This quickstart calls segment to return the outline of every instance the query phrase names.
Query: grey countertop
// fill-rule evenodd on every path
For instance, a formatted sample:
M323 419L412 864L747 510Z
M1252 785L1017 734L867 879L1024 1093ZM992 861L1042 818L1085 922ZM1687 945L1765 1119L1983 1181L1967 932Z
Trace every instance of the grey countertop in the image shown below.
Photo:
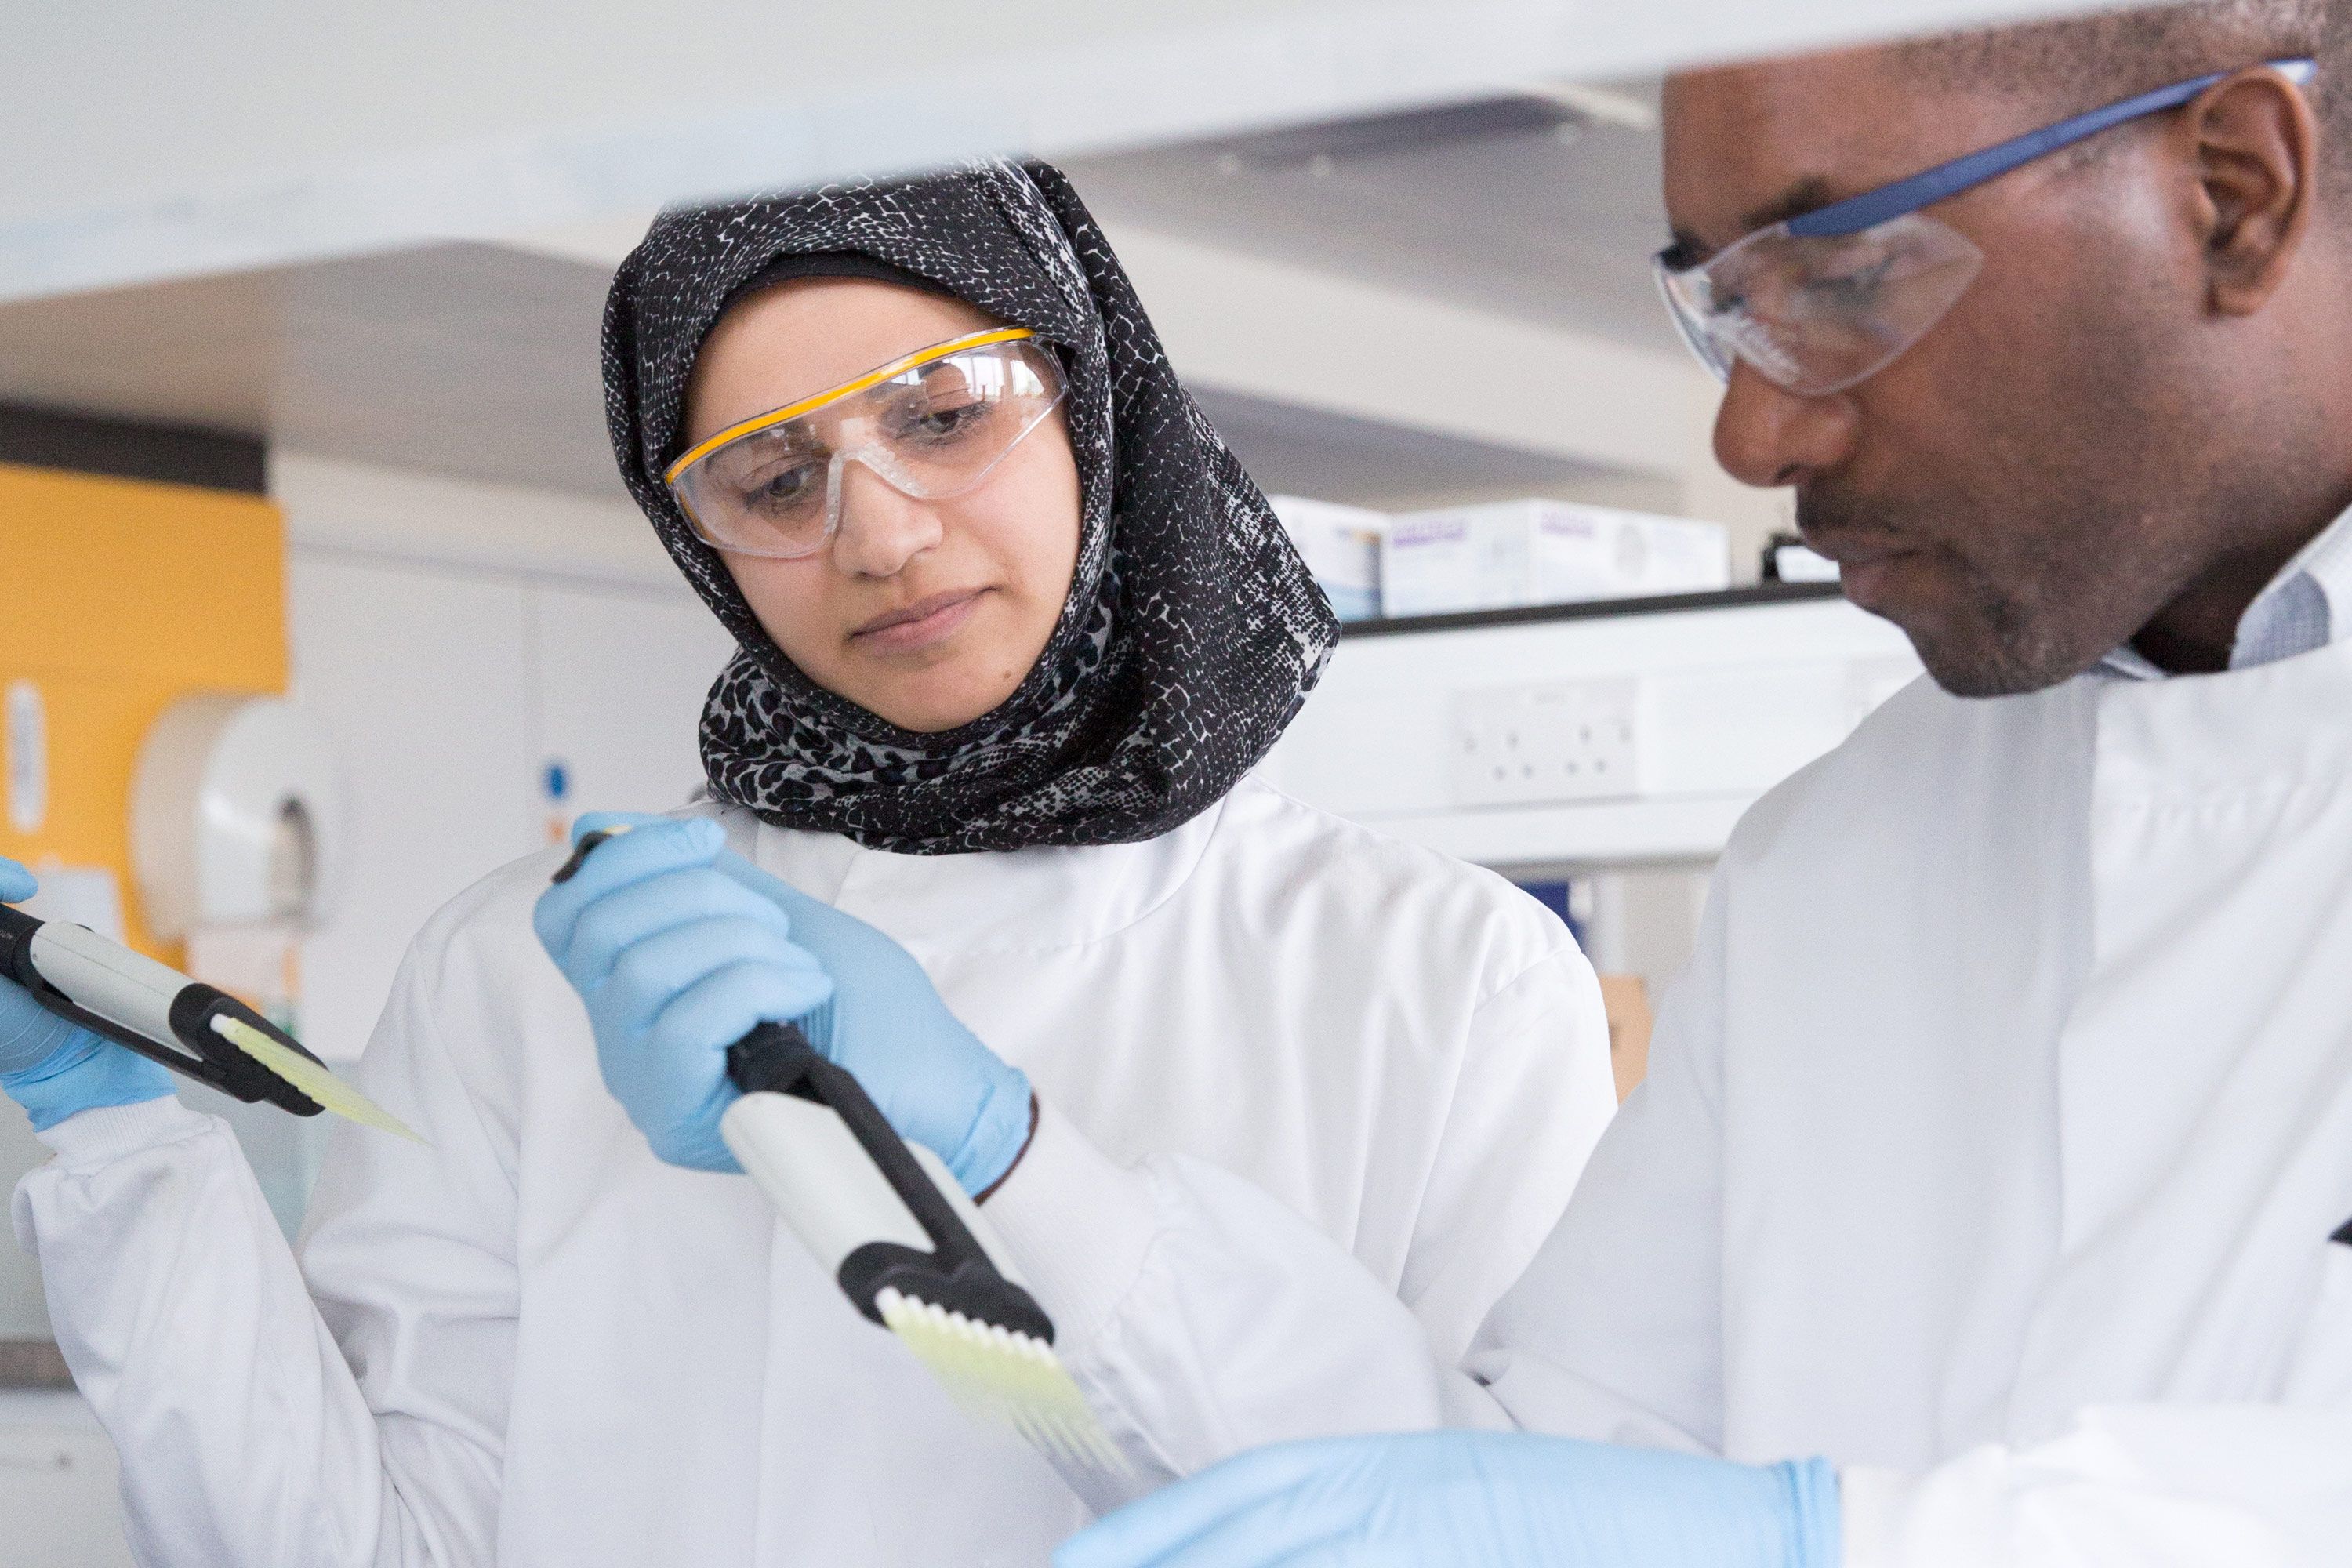
M46 1340L14 1338L0 1340L0 1389L69 1389L74 1385L62 1356L54 1343Z

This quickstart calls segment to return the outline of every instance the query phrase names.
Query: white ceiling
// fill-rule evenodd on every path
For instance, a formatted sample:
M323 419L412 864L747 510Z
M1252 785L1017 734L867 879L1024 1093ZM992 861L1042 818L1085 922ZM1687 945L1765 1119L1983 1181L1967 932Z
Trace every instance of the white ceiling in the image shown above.
M29 301L0 308L0 401L201 427L261 438L280 447L391 466L592 493L619 493L603 422L596 353L597 327L608 270L484 245L457 245Z
M1545 129L1360 157L1335 155L1326 163L1266 156L1264 138L1213 139L1070 164L1073 181L1108 224L1127 221L1391 285L1501 314L1590 332L1631 345L1679 352L1650 279L1646 258L1664 242L1654 81L1604 90L1631 118L1652 117L1647 128L1583 115L1556 133Z
M13 7L0 72L0 299L400 248L455 236L491 239L683 199L910 168L1021 147L1067 158L1318 118L1441 103L1537 80L1595 79L2082 5L2084 0L1165 0L1149 7L1029 0L959 6L898 0L830 7L788 1L423 0L402 5L321 5L314 0L84 0Z

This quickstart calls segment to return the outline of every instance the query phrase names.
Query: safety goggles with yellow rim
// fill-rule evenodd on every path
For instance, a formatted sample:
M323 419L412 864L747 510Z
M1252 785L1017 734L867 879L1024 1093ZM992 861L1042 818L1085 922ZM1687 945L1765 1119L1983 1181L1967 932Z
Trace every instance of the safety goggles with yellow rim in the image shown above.
M1004 328L967 335L921 349L825 391L728 427L690 448L665 469L665 481L698 536L722 552L791 560L818 553L841 525L843 485L848 465L857 463L906 496L927 500L950 500L982 487L1018 444L1047 420L1066 394L1057 358L1026 329Z

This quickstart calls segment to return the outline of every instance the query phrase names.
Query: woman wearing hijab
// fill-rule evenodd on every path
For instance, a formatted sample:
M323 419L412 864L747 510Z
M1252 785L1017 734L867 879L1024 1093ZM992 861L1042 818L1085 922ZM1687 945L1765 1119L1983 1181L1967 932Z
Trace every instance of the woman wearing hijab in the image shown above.
M1162 1215L1274 1197L1392 1290L1438 1352L1454 1357L1549 1230L1613 1103L1596 984L1564 929L1499 879L1311 811L1248 775L1313 686L1337 628L1270 510L1179 385L1113 255L1056 170L993 163L914 181L855 185L665 216L617 273L605 319L608 411L623 475L683 570L740 643L703 715L709 800L615 838L552 891L553 853L499 871L450 904L416 939L360 1073L362 1086L433 1145L339 1131L299 1258L284 1246L225 1127L97 1076L78 1108L52 1073L37 1119L59 1155L19 1190L19 1233L38 1248L61 1349L120 1449L135 1539L146 1559L180 1564L1033 1564L1089 1516L1071 1485L1013 1436L967 1420L894 1339L859 1317L718 1142L719 1052L759 1018L795 1019L1016 1236L1038 1280L1214 1268L1166 1241ZM1344 1429L1346 1410L1299 1408L1297 1435ZM1082 1362L1096 1323L1064 1321L1059 1348Z

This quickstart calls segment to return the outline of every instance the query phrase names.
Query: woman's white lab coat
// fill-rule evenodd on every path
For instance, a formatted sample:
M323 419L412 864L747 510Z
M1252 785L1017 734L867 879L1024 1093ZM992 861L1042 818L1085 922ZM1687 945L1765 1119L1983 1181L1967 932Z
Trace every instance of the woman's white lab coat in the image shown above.
M1696 962L1663 1008L1648 1079L1603 1142L1563 1224L1460 1365L1433 1363L1375 1279L1258 1198L1108 1171L1074 1142L1043 1141L994 1201L1001 1227L1042 1260L1046 1305L1074 1327L1073 1362L1139 1460L1179 1473L1300 1426L1508 1425L1766 1459L1826 1454L1842 1467L1847 1568L2080 1568L2352 1563L2352 1245L2331 1239L2352 1215L2352 637L2314 653L2230 675L2141 682L2090 676L2035 697L1963 702L1921 682L1748 816L1719 869ZM1162 1216L1157 1239L1133 1241L1146 1209Z
M432 1151L348 1128L332 1143L298 1270L226 1131L172 1102L83 1113L47 1135L59 1157L24 1179L14 1209L19 1236L38 1252L60 1346L121 1452L135 1542L145 1561L184 1568L323 1568L362 1563L572 1568L598 1564L1035 1564L1087 1514L1061 1479L1010 1436L970 1425L890 1337L856 1314L745 1180L659 1164L601 1085L583 1008L532 938L528 913L559 858L551 852L499 872L451 904L416 940L358 1080L432 1141ZM1327 817L1248 781L1215 809L1153 842L1112 847L911 858L724 816L737 847L774 874L890 931L920 959L958 1016L1034 1079L1056 1145L1115 1171L1151 1155L1146 1186L1254 1194L1385 1282L1439 1363L1451 1363L1550 1228L1614 1103L1597 986L1563 926L1499 879Z

